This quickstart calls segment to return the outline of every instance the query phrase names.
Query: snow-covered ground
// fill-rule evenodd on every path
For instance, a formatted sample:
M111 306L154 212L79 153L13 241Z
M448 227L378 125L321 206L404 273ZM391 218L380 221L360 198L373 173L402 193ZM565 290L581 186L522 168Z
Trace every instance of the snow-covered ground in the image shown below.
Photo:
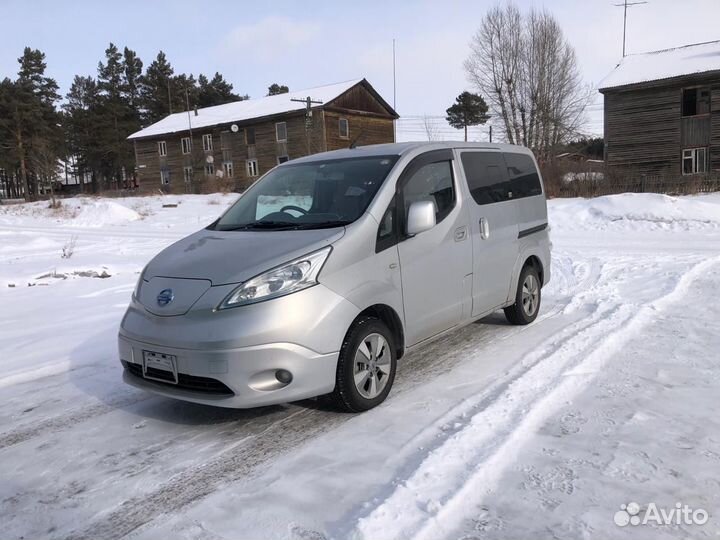
M212 221L235 197L219 195L69 200L53 211L45 203L0 207L0 515L2 538L346 539L533 538L699 538L720 536L720 194L677 198L649 194L549 201L553 255L553 279L544 290L542 314L530 327L509 327L499 313L448 335L403 358L391 397L382 406L357 416L319 409L314 401L250 410L217 409L149 395L123 384L115 350L117 326L142 266L162 247ZM613 517L632 501L646 517L652 504L669 513L679 503L709 513L706 524L616 525Z

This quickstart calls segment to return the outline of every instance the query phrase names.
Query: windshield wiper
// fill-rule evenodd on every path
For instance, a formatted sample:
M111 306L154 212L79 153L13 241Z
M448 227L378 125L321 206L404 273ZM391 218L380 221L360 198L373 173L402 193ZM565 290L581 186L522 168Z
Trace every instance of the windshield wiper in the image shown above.
M261 221L220 229L218 230L225 231L250 230L266 229L269 230L305 230L331 228L345 226L350 222L340 220L321 222L299 222L273 221Z
M219 230L224 231L248 230L259 229L290 229L294 228L298 225L295 223L283 221L264 221L251 222L246 224L219 229Z
M335 221L317 222L306 222L297 224L296 228L299 230L314 229L319 229L339 227L348 225L350 222L346 221L336 220Z

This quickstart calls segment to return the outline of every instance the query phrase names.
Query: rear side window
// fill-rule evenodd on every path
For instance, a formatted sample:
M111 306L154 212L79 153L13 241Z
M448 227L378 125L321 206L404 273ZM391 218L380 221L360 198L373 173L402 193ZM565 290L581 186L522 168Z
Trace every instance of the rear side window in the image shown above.
M496 152L463 152L460 157L471 194L476 203L480 205L502 202L508 200L508 194L510 187L506 164L501 153Z
M505 153L504 156L507 166L507 170L510 180L510 189L513 199L538 195L542 194L542 190L540 182L539 175L534 162L531 157L525 154Z

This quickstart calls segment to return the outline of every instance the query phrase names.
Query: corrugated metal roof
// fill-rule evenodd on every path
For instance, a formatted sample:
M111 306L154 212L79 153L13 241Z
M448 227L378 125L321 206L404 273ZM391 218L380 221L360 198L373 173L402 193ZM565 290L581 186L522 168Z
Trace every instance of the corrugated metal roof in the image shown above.
M244 121L288 112L305 110L306 104L292 101L292 99L304 99L309 96L324 103L331 101L362 81L362 78L343 82L271 96L234 102L216 106L199 109L196 116L193 110L188 117L187 111L172 114L157 122L129 136L128 139L132 139L178 132L188 130L190 125L193 130L225 123Z
M611 88L687 75L720 70L720 41L712 41L645 53L629 55L622 59L616 68L600 82L599 87L600 91Z

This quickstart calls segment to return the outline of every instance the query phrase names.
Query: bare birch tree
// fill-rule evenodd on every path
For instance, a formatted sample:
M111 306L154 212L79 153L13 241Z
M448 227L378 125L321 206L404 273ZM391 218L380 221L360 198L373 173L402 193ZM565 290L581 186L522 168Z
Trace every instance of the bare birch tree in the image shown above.
M422 116L423 128L425 130L426 136L428 141L441 141L442 139L436 120L432 117L427 115Z
M580 75L574 50L564 37L560 26L548 11L533 9L525 15L513 4L495 6L486 15L471 42L471 52L464 65L469 79L483 95L487 96L491 110L498 118L504 130L507 141L513 144L522 144L533 149L540 159L548 159L554 147L579 134L585 119L585 110L592 97L592 89L584 84Z

